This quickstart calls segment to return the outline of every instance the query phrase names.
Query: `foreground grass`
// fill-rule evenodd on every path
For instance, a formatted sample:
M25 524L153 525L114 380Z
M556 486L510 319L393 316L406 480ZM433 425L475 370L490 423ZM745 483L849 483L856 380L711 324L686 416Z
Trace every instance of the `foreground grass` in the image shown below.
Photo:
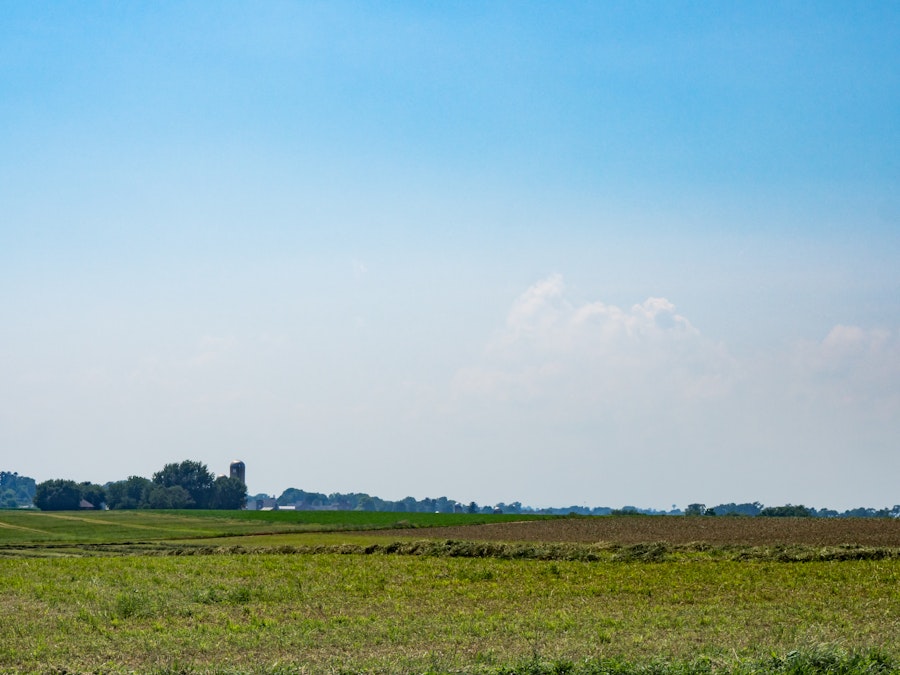
M557 561L412 556L263 554L156 557L0 559L0 671L51 671L383 672L388 673L441 672L634 672L654 664L668 664L662 672L703 672L702 668L746 672L862 672L889 672L900 656L900 563L897 559L793 563L696 560L648 563ZM841 670L784 670L821 659L840 665Z
M0 513L0 672L434 673L549 674L838 673L848 675L900 672L900 553L895 522L870 525L843 523L835 533L793 524L773 534L771 523L728 523L713 530L707 520L673 519L658 522L641 518L637 531L629 519L575 519L503 525L518 516L304 512L145 512ZM445 529L487 522L487 527Z

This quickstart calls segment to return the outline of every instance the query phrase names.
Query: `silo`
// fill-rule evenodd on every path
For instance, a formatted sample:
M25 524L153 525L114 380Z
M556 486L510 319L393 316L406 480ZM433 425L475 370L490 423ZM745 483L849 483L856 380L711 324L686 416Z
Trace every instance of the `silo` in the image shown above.
M246 484L245 475L245 466L244 462L239 460L234 460L230 465L230 476L233 478L238 478L242 483Z

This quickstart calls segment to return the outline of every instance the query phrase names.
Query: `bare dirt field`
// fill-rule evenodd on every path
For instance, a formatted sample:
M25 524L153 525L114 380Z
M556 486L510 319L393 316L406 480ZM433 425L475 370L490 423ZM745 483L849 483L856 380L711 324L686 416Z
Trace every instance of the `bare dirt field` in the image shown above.
M625 517L588 517L465 526L379 531L378 536L453 539L475 541L605 543L628 545L653 542L683 544L699 542L717 545L745 545L756 546L797 544L819 546L835 546L850 545L892 547L900 547L900 519L842 519L804 518L631 516Z

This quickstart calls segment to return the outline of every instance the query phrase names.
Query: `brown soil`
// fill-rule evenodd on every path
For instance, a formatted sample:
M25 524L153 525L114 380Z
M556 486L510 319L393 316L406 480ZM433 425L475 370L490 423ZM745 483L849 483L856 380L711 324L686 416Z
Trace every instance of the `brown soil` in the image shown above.
M638 516L634 517L588 517L465 526L379 531L378 536L449 539L477 541L532 542L565 542L631 544L656 542L683 544L699 542L720 545L747 545L756 546L797 544L827 546L855 545L893 547L900 546L900 519L850 519L727 517Z

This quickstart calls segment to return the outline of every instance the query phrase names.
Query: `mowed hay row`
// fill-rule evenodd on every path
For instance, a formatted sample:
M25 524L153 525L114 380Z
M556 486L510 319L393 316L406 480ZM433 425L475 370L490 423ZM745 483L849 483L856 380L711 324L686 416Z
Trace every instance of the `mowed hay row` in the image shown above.
M627 545L656 542L672 544L705 543L716 545L745 545L752 546L785 545L839 546L850 545L885 547L900 547L900 519L836 519L814 518L629 516L602 516L464 526L381 531L375 534L392 537L438 538L477 541L604 543Z

